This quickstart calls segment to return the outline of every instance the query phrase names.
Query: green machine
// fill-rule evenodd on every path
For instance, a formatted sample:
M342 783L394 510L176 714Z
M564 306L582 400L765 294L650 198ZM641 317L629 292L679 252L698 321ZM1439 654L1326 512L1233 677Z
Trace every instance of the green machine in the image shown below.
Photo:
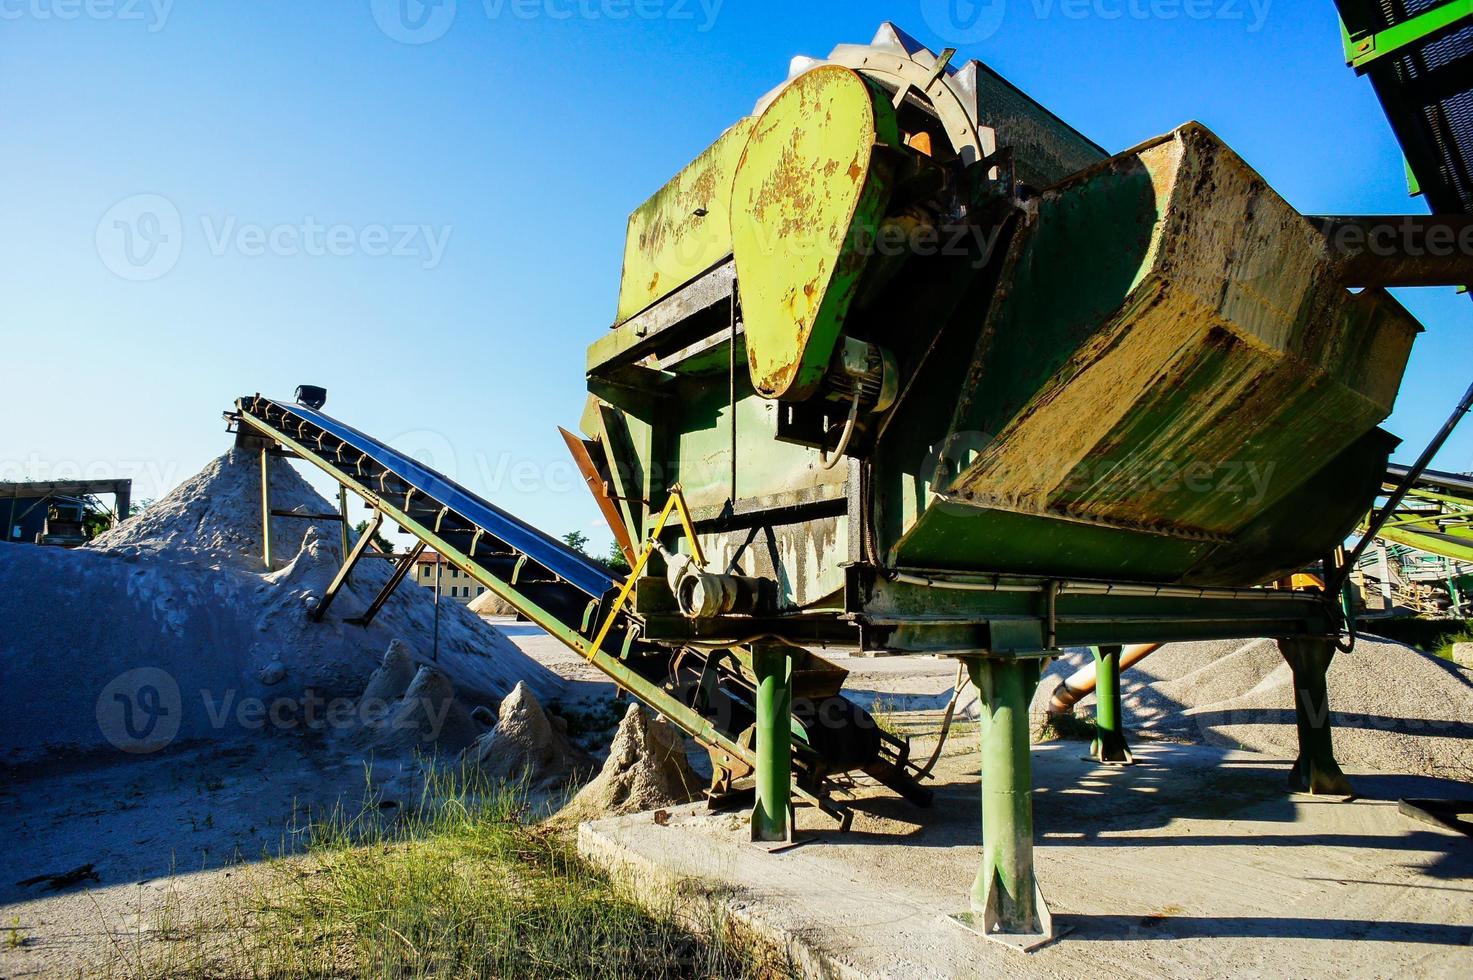
M754 837L779 840L789 834L789 741L822 739L824 719L789 722L795 686L841 674L822 651L957 656L982 692L982 861L970 913L986 935L1027 948L1051 936L1050 914L1033 878L1028 706L1043 660L1062 646L1096 646L1110 665L1122 643L1276 636L1297 677L1301 754L1291 780L1301 791L1348 792L1331 751L1324 677L1344 622L1336 596L1290 586L1291 574L1335 555L1377 494L1396 439L1377 427L1390 414L1419 324L1383 287L1446 274L1394 254L1346 259L1320 221L1301 216L1210 130L1194 122L1111 155L976 60L958 66L886 23L869 45L839 45L826 59L796 59L788 78L630 216L616 320L587 350L588 403L572 447L635 571L616 602L638 622L639 642L728 654L755 690L755 766L717 759L718 780L755 782Z

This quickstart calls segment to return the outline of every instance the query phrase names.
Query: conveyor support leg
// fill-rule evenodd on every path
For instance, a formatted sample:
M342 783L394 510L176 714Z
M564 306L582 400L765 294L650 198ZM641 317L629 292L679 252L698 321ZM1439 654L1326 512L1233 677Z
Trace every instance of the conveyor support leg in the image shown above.
M1033 860L1033 827L1029 706L1032 689L1028 679L1037 677L1037 664L1021 659L970 658L966 662L970 675L980 692L983 860L971 894L972 920L988 937L1026 951L1052 939L1052 918L1035 879Z
M757 681L755 746L756 762L756 797L751 819L751 836L753 841L776 842L790 840L791 778L791 683L792 663L786 646L764 642L753 647L753 666Z
M1123 722L1123 711L1120 680L1122 646L1117 645L1092 648L1096 663L1096 734L1091 747L1091 757L1104 764L1121 766L1133 764L1133 758L1126 741Z
M1316 794L1348 796L1352 793L1350 784L1335 760L1333 753L1326 675L1335 651L1333 639L1325 637L1297 637L1279 639L1280 650L1291 668L1294 680L1296 721L1299 741L1299 756L1290 774L1290 787L1295 791Z

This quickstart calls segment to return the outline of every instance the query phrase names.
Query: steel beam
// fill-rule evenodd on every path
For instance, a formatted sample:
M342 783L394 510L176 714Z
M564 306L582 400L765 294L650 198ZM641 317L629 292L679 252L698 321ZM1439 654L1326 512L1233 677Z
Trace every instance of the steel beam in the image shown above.
M786 645L760 642L752 647L752 664L757 683L755 705L756 710L755 759L756 798L751 817L751 840L765 842L790 841L792 829L789 817L791 806L791 739L792 663Z
M1294 680L1296 721L1300 752L1288 779L1292 790L1314 794L1352 796L1351 785L1336 762L1333 753L1326 673L1335 652L1334 641L1326 637L1298 637L1279 639L1281 653L1290 665Z
M269 471L268 467L269 455L268 448L263 446L260 451L260 488L262 531L262 554L264 566L268 572L272 570L272 561L270 535L270 524L271 514L269 484Z
M1122 647L1118 645L1092 647L1092 652L1096 662L1096 734L1091 745L1091 757L1104 764L1117 766L1132 765L1134 760L1125 739L1120 681Z
M426 541L418 540L413 548L408 551L399 561L389 579L362 615L347 620L347 622L367 627L402 581L426 547ZM372 536L365 535L364 541Z
M348 581L351 572L368 548L374 534L382 523L383 515L381 511L375 510L366 530L356 543L351 552L345 552L345 557L342 565L329 585L322 598L309 614L312 621L321 621L339 592Z
M338 484L338 497L340 521L340 553L346 562L350 550L349 539L349 512L346 486ZM364 534L364 538L372 538L372 533ZM376 515L381 519L381 514Z
M983 860L971 893L971 924L989 938L1026 951L1053 939L1052 917L1036 881L1033 862L1033 826L1029 705L1032 688L1028 680L1037 677L1037 665L1023 660L973 657L964 660L972 681L979 690L981 708L981 744Z

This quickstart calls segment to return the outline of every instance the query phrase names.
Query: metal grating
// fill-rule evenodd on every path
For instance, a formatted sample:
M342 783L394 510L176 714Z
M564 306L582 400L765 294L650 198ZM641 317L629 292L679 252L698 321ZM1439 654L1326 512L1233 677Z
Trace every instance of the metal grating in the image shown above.
M1364 64L1360 70L1369 75L1414 174L1434 213L1473 213L1473 23L1464 23L1417 41L1400 50ZM1339 0L1341 15L1351 44L1381 34L1446 5L1446 0Z

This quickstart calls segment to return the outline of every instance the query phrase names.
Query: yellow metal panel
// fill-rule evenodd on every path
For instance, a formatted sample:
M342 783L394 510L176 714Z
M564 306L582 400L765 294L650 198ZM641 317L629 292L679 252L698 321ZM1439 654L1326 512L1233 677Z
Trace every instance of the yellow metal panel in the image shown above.
M731 254L730 197L732 178L754 120L749 117L737 123L630 216L616 322L622 323Z

